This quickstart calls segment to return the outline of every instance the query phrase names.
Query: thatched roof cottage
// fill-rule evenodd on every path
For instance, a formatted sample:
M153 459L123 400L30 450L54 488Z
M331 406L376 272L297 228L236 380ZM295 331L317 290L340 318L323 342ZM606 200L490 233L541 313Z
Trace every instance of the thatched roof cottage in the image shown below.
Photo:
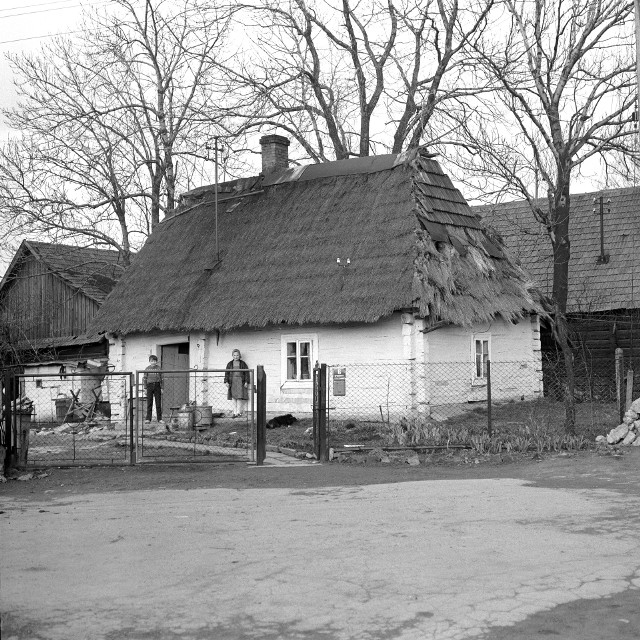
M311 410L311 368L316 361L336 364L399 362L417 364L423 382L409 401L426 409L432 399L424 384L425 366L440 361L465 363L458 394L465 401L482 393L483 368L475 365L478 357L533 362L539 356L538 301L524 272L508 257L500 241L487 231L435 159L423 150L399 156L386 155L291 168L287 166L288 139L275 135L262 137L263 171L259 176L228 182L216 187L204 187L185 194L175 214L160 223L100 311L92 328L110 334L115 365L124 369L144 368L150 353L158 354L165 366L205 369L223 368L237 347L251 367L262 363L268 376L268 410ZM526 386L539 392L537 367L534 383Z

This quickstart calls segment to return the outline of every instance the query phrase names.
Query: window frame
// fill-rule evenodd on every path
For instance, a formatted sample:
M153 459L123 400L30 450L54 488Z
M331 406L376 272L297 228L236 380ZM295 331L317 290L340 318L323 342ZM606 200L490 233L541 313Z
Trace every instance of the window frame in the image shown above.
M472 375L472 385L477 386L483 386L487 385L487 375L486 377L484 363L482 369L483 369L481 377L477 375L478 362L477 361L477 342L486 343L487 347L486 359L490 361L491 359L491 334L487 333L478 333L471 336L471 345ZM482 352L481 356L484 356L484 352Z
M315 363L318 359L318 341L317 334L287 334L281 336L281 382L283 387L288 387L292 388L301 387L310 387L313 382L313 370ZM298 374L300 371L300 363L301 359L300 352L300 343L309 343L310 347L309 362L309 371L310 375L309 379L289 379L288 376L288 343L296 342L296 363Z

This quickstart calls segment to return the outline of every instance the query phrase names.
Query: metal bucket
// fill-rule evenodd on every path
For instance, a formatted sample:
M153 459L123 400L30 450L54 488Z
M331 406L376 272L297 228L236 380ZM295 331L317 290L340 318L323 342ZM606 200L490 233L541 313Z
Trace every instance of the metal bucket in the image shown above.
M207 427L213 424L212 410L212 406L202 405L196 405L194 408L194 425L198 427Z
M179 411L177 413L177 425L179 429L187 430L193 428L194 422L194 411L191 409L187 410Z

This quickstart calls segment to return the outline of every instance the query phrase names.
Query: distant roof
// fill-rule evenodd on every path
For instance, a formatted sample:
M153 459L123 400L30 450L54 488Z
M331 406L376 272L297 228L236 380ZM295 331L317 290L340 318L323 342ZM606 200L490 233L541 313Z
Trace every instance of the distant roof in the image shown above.
M0 283L0 291L9 280L11 274L28 252L33 255L47 266L50 271L56 274L70 285L98 303L102 303L108 294L112 290L124 271L119 252L102 249L77 247L69 245L39 242L30 240L24 240Z
M632 187L571 195L569 286L567 310L571 312L591 312L618 309L640 308L640 188ZM535 220L526 201L472 207L474 211L501 235L507 247L539 286L543 294L551 296L553 288L553 258L551 242L546 229ZM604 249L609 258L607 264L597 262L601 252L599 201L594 214L594 199L602 195L604 204ZM540 201L539 205L546 208L546 201Z
M405 156L382 156L314 165L227 183L218 188L218 240L221 261L217 262L215 209L210 186L191 191L182 198L183 207L157 227L94 319L91 329L125 334L152 331L228 330L239 327L360 322L373 322L400 309L415 309L432 320L468 325L500 315L509 319L539 309L523 272L506 256L499 242L484 231L478 218L435 160L422 150Z

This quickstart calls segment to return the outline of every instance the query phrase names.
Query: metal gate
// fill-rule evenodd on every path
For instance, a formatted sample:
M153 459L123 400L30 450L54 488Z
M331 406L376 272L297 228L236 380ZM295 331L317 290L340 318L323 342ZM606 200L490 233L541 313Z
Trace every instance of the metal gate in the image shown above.
M199 370L195 369L160 370L160 381L153 383L144 370L136 371L133 405L134 445L134 457L137 462L152 461L185 461L222 462L255 460L256 438L254 401L254 370L234 370L246 376L246 397L241 415L234 417L234 401L228 397L229 391L226 382L230 379L226 369Z
M133 441L132 436L131 405L133 374L128 372L111 373L104 368L68 370L61 368L57 373L20 374L6 379L11 381L5 385L11 392L5 406L9 407L10 421L4 420L5 427L9 425L9 431L10 457L19 467L56 465L99 464L127 464L132 462Z

